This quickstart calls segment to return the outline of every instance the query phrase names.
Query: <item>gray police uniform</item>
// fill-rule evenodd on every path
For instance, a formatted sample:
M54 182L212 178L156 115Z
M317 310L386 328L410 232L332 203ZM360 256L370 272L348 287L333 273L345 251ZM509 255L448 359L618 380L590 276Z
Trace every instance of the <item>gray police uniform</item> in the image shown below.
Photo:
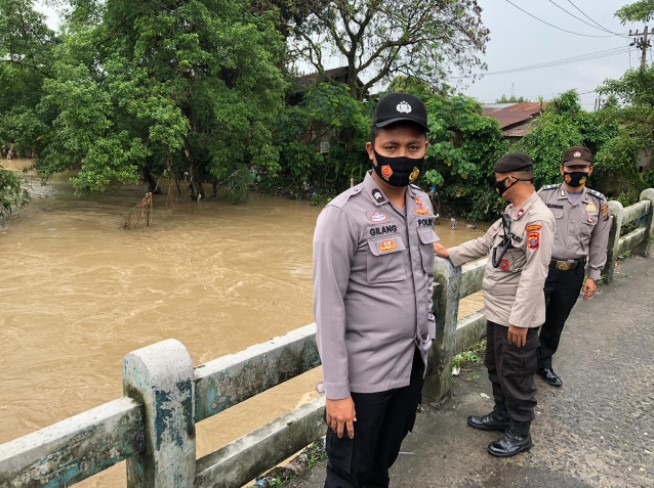
M553 355L557 350L564 325L578 297L584 278L584 267L588 257L588 277L598 281L607 258L607 248L610 229L610 216L607 202L603 194L592 189L584 188L580 197L572 204L563 184L543 186L538 192L540 198L553 213L556 223L556 230L549 273L545 286L545 294L548 301L546 316L540 335L541 345L538 352L540 369L551 368Z
M363 182L342 193L328 204L319 216L314 237L314 312L317 325L317 341L322 361L325 393L328 399L347 399L352 392L373 393L409 386L414 350L418 347L425 365L435 332L435 321L432 312L432 299L434 256L433 245L438 239L433 229L434 215L428 195L412 184L406 191L406 215L392 205L378 188L369 172Z
M487 325L487 345L485 362L493 388L496 414L501 418L509 418L516 430L528 432L529 424L534 417L533 409L536 404L534 374L536 370L536 351L538 347L538 327L545 321L545 302L543 287L547 274L554 236L554 217L535 192L519 209L510 204L504 211L510 218L510 236L505 236L502 219L494 223L484 236L449 249L449 258L456 267L467 262L490 254L482 285L484 296ZM526 345L520 348L507 342L508 325L529 328ZM511 240L505 255L500 256L506 238ZM493 254L495 254L498 266L493 266Z

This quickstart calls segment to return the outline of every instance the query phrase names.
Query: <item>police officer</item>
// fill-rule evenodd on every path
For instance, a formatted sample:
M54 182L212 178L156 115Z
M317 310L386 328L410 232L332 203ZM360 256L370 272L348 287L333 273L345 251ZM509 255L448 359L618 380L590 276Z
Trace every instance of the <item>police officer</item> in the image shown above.
M495 163L495 190L509 203L500 219L491 226L484 236L449 249L436 244L435 251L441 257L448 258L457 266L490 254L482 285L487 323L487 341L485 361L492 387L495 406L493 411L485 415L468 417L468 424L475 429L490 431L502 431L503 435L488 446L488 453L498 457L509 457L531 448L530 425L534 417L536 385L534 380L537 364L538 329L545 320L545 299L542 291L551 257L551 248L554 235L554 219L552 214L538 197L531 182L533 175L533 163L525 153L508 153Z
M362 182L339 195L325 207L318 218L314 238L314 310L317 327L317 340L323 368L323 385L326 396L325 419L327 424L326 447L328 462L325 487L387 487L389 482L388 470L397 457L403 439L413 426L420 396L428 352L435 334L435 322L432 314L433 246L438 239L433 229L434 215L429 196L413 184L422 172L427 146L427 113L424 104L416 97L401 93L392 93L380 100L373 115L371 136L366 148L373 167Z
M560 168L563 184L543 186L538 193L541 199L549 207L556 219L556 231L549 273L545 285L545 294L548 301L546 312L546 320L540 332L540 346L538 350L538 373L548 384L557 387L562 386L562 381L552 368L552 357L557 350L564 325L581 291L583 300L592 298L597 288L597 283L607 258L606 254L610 229L610 216L607 202L603 194L586 187L586 183L592 172L592 153L587 147L576 146L569 149L563 154L563 162ZM584 283L585 265L588 256L588 277Z

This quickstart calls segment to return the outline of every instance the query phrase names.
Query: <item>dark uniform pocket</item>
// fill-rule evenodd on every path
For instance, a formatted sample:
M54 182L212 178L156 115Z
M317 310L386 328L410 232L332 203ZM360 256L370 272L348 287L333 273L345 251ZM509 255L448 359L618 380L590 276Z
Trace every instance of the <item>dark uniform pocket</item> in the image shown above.
M504 353L503 364L503 374L506 376L530 374L534 374L537 369L537 351L539 344L537 329L529 329L525 346L519 347L507 343Z
M395 236L381 237L368 240L369 251L367 257L367 283L379 283L401 281L406 279L406 274L403 251L407 249L404 242L400 236L396 235Z

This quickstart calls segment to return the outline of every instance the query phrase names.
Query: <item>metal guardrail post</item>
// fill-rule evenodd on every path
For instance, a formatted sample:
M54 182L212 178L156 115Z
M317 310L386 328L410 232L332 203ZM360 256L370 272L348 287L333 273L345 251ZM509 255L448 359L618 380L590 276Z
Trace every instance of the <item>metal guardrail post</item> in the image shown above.
M193 383L194 373L192 360L186 348L177 340L169 339L127 354L123 364L123 385L124 393L143 405L144 409L146 452L134 455L127 460L127 488L190 488L194 485L195 471L196 441L195 436Z
M431 402L439 401L449 393L452 383L452 360L455 348L459 300L459 295L462 273L461 267L454 267L449 260L435 258L434 279L440 285L434 296L434 313L436 320L436 336L430 357L423 392L426 401Z
M601 275L606 277L607 283L612 283L613 281L615 265L617 258L617 253L622 225L624 216L624 209L621 203L617 201L611 200L608 203L612 218L611 229L608 242L607 253L607 260Z
M649 188L642 191L640 195L640 201L649 200L650 202L650 207L647 218L645 241L637 247L634 251L639 254L646 257L654 257L654 188Z

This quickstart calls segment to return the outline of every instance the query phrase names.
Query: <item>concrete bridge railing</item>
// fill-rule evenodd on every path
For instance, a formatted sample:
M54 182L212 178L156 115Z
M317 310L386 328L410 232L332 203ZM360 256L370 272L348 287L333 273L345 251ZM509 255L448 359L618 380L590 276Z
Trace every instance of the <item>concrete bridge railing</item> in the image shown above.
M615 265L618 258L628 252L633 252L646 257L654 257L654 189L650 188L641 192L639 202L624 208L619 201L608 201L609 207L612 217L612 223L607 256L607 262L602 273L609 284L613 281ZM639 226L625 235L621 235L622 227L634 221L644 221L644 225Z
M49 488L64 487L77 483L125 459L127 467L127 486L131 488L239 487L324 435L325 428L322 418L324 398L319 398L230 444L196 460L195 424L321 364L315 340L315 324L310 324L270 341L198 366L194 368L189 353L180 342L170 339L129 353L123 361L123 383L125 396L0 446L0 488L45 486ZM434 310L437 320L437 337L432 352L424 389L425 401L440 401L449 392L452 380L451 367L453 356L471 346L485 335L484 312L476 312L462 320L457 320L459 300L480 290L486 259L455 269L449 261L437 259L435 267ZM613 218L609 268L611 280L614 260L621 254L631 249L652 256L654 233L652 216L654 205L654 188L642 192L640 202L625 209L610 201ZM646 216L646 225L620 238L620 229L623 224Z

